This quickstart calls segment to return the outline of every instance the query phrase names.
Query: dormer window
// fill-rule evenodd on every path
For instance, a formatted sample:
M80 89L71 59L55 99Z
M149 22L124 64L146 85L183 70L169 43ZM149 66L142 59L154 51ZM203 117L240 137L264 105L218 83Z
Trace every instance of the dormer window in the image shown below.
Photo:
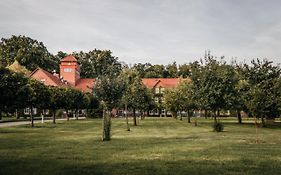
M72 69L68 68L64 68L64 72L72 72Z

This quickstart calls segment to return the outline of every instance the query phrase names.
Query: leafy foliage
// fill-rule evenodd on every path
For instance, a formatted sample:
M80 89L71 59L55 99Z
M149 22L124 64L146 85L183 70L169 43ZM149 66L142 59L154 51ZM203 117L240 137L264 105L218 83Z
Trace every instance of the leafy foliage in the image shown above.
M40 67L51 72L58 63L55 61L53 56L49 53L47 49L42 42L38 42L38 41L28 37L24 36L15 36L13 35L12 37L7 39L3 38L1 39L0 46L0 65L1 65L5 67L12 64L16 59L20 64L24 66L28 69L32 71L39 67Z

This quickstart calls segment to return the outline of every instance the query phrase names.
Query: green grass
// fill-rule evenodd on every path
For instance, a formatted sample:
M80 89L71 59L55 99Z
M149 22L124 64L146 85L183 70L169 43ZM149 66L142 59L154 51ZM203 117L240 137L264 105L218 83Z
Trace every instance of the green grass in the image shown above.
M221 120L225 125L225 130L221 133L212 132L212 120L208 119L200 119L197 127L187 123L186 118L182 121L170 118L147 118L135 127L131 126L131 132L126 131L125 119L113 119L112 124L112 140L108 142L101 142L101 120L99 119L72 121L58 121L58 124L54 125L50 123L46 124L37 124L35 128L31 128L28 126L23 126L4 128L0 128L0 174L6 175L13 174L65 174L69 175L74 174L118 174L122 175L131 174L138 174L142 175L149 174L225 174L229 175L234 174L281 174L281 126L277 125L272 127L264 128L259 128L259 132L260 144L255 143L255 126L249 123L240 125L236 124L234 120Z

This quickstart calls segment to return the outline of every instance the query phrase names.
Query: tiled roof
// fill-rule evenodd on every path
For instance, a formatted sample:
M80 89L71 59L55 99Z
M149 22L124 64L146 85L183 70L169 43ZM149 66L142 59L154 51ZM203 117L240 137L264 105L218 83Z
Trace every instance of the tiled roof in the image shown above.
M34 70L30 75L31 78L32 76L32 75L38 71L41 71L48 77L58 86L64 86L65 84L56 76L48 72L41 68L38 68Z
M65 57L60 60L62 62L77 62L77 60L74 56L70 55L69 55Z
M158 86L160 87L160 86L164 88L174 88L179 84L181 80L185 80L184 79L178 78L143 78L142 81L144 85L148 88L154 88Z
M95 79L87 78L83 79L81 79L77 80L75 87L75 88L80 90L84 92L92 92L92 89L94 85Z

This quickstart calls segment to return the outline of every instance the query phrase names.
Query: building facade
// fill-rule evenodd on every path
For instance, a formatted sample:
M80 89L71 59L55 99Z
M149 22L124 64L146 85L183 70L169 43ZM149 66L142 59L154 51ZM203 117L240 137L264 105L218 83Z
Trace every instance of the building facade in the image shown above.
M51 73L44 70L45 69L38 68L31 73L30 76L32 78L43 83L48 86L67 87L71 87L82 91L83 92L87 93L88 92L92 92L94 85L95 79L91 78L80 78L80 66L77 61L72 55L68 55L68 56L62 59L61 58L60 66L60 70L58 75L56 72Z

